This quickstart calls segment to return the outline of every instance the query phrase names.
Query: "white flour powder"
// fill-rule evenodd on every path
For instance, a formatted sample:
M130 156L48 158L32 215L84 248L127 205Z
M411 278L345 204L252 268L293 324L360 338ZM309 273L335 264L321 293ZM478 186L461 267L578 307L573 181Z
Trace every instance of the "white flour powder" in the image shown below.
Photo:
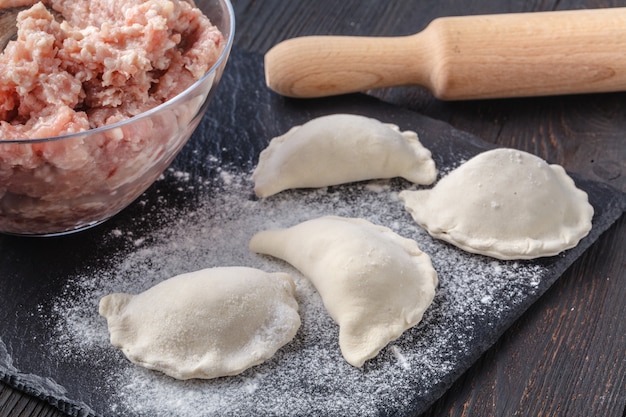
M64 294L54 302L55 347L53 353L59 361L102 364L101 387L109 394L105 408L98 411L108 416L149 416L153 417L251 415L311 416L326 415L358 416L379 415L406 408L449 383L450 374L468 361L468 354L476 343L484 343L480 333L493 327L520 301L536 292L546 269L530 262L502 262L465 253L449 245L434 240L414 223L396 196L409 183L398 181L367 182L319 190L288 191L264 200L254 198L249 174L225 169L212 181L197 180L185 173L170 171L166 174L183 188L192 189L200 195L201 207L187 213L158 213L169 225L140 238L125 230L114 229L107 238L133 245L133 252L110 261L110 267L70 278ZM138 293L173 275L214 266L248 266L270 271L287 271L294 275L303 324L294 341L282 348L272 359L237 376L208 381L178 381L132 364L109 343L106 321L97 314L99 298L113 292ZM423 251L429 254L439 275L440 284L434 301L419 325L407 331L361 369L350 366L341 356L338 345L338 328L326 312L317 293L308 281L286 263L248 251L249 238L259 230L291 226L308 219L330 214L349 217L359 217L387 226L402 236L415 239Z

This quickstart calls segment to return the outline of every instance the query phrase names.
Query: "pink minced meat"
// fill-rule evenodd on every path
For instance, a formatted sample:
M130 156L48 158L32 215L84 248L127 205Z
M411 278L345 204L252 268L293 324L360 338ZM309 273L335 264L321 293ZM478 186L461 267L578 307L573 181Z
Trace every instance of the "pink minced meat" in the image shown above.
M18 20L18 40L8 45L0 57L0 139L37 138L55 136L107 125L136 115L162 103L178 94L203 75L213 65L220 53L224 42L221 34L198 9L183 1L151 0L50 0L50 6L61 13L66 20L58 23L41 2L20 14ZM60 111L65 117L58 118Z
M200 78L214 65L225 46L225 38L201 11L183 0L50 0L44 3L64 16L55 18L42 3L36 3L18 16L18 40L9 43L0 56L0 231L19 233L52 233L94 222L114 213L147 188L174 155L182 142L193 127L190 123L200 104L193 102L184 102L156 117L143 119L92 135L43 142L30 140L86 131L128 119L163 103L180 93ZM0 0L0 8L34 3L27 0ZM6 142L12 139L25 139L26 143Z

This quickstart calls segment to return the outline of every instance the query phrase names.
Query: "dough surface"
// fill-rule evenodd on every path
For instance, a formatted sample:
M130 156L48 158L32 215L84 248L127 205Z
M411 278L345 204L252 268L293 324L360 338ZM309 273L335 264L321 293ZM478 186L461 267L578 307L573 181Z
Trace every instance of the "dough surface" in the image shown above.
M253 174L256 194L260 197L266 197L287 189L298 188L316 188L372 179L382 179L401 177L418 184L431 184L436 180L437 172L431 154L419 141L416 133L411 131L400 132L397 126L383 123L375 119L358 115L344 114L335 114L314 119L300 126L293 127L286 134L272 139L269 145L260 155L258 165Z
M372 358L391 341L399 337L404 331L420 322L425 311L433 300L438 279L429 257L421 251L415 241L401 237L386 227L375 225L363 219L329 216L307 221L286 229L261 231L251 239L250 246L252 251L283 259L292 265L311 281L318 291L329 314L339 326L339 344L343 355L347 362L356 367L361 367L366 360Z
M431 190L403 191L399 196L416 222L434 237L448 242L466 251L505 260L514 259L529 259L555 255L578 244L581 239L588 234L592 227L593 207L589 204L587 194L579 189L561 166L550 165L540 158L528 153L512 149L496 149L479 154L442 178Z
M263 362L294 337L300 325L297 302L294 296L295 286L290 276L284 273L267 273L257 269L242 267L222 267L202 270L184 274L168 279L137 295L118 293L107 295L100 300L99 314L106 317L112 344L121 349L129 360L146 368L160 371L177 379L201 378L206 379L238 374L250 367Z

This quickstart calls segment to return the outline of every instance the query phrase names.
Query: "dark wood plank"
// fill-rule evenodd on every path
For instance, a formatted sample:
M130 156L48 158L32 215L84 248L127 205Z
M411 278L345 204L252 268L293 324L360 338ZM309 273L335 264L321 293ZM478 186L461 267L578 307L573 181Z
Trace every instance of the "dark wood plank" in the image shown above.
M490 142L526 150L538 155L552 163L560 164L568 170L594 180L607 183L618 189L626 191L626 174L625 170L626 150L623 133L626 129L626 93L619 93L521 99L510 99L458 102L443 102L434 100L422 90L412 87L379 90L371 93L384 100L444 121L461 130L468 131Z
M475 134L485 140L530 151L573 172L580 173L591 179L608 182L619 189L626 190L626 175L623 162L626 158L626 149L622 140L625 129L626 95L622 93L578 96L455 102L444 102L434 99L430 93L419 87L400 87L369 92L382 99L447 122L458 128ZM269 2L239 1L234 2L238 18L237 45L242 48L263 53L280 41L291 37L322 34L345 35L389 36L413 34L421 30L433 19L441 16L470 14L539 11L624 6L624 2L588 1L562 2L556 1L528 2L495 0L485 1L455 1L441 2L429 1L391 2L346 0L331 7L323 2L292 1L282 5ZM268 20L274 22L270 28L267 24Z
M0 382L0 416L7 417L66 417L66 414L62 412L43 401L33 397L28 396Z
M623 215L621 220L613 227L510 329L424 416L502 416L506 415L595 416L626 417L626 272L626 221ZM448 103L435 100L420 87L402 87L371 92L375 96L447 122L491 142L527 150L590 178L606 182L626 191L624 132L626 128L626 95L620 93L599 95ZM625 1L578 0L572 1L459 0L435 1L318 0L314 2L303 0L233 0L237 16L236 46L262 53L281 40L296 36L318 34L387 36L411 34L422 30L435 16L625 6ZM0 416L59 417L65 415L45 403L0 384Z
M626 262L624 255L605 258L602 254L623 252L626 242L626 216L622 216L619 224L608 232L565 273L559 281L459 380L445 396L433 405L422 417L448 416L506 416L510 415L531 416L622 416L626 403L624 396L626 381L626 333L625 310L626 288L622 271ZM593 267L593 259L606 259Z

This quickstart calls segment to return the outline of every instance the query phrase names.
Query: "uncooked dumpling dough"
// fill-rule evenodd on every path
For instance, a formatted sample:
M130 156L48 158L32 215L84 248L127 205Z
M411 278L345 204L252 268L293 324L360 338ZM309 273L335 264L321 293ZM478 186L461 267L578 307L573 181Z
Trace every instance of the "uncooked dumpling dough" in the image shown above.
M253 174L255 185L255 193L260 197L266 197L287 189L298 188L314 188L372 179L382 179L401 177L418 184L431 184L436 180L437 172L430 151L421 144L415 132L410 131L400 132L397 126L383 123L375 119L358 115L344 114L335 114L314 119L300 126L293 127L284 135L274 138L260 156L258 165Z
M286 229L261 231L251 239L250 246L252 251L280 258L291 264L313 283L318 291L329 314L340 325L339 344L345 360L356 367L362 366L365 361L373 357L391 341L396 339L407 329L417 324L432 301L438 281L437 275L428 256L421 251L415 241L399 236L386 227L375 225L363 219L344 218L329 216L307 221Z
M512 259L528 259L555 255L578 244L581 239L588 234L592 227L593 207L589 204L587 194L576 187L574 182L559 165L548 165L544 160L528 153L512 149L496 149L479 154L459 167L443 178L430 190L404 191L400 193L400 198L417 223L424 228L434 237L447 241L466 251L505 260Z
M294 297L295 285L287 273L267 273L257 269L242 267L222 267L206 269L177 276L164 281L137 295L121 293L111 294L101 299L99 313L107 319L112 344L121 349L129 360L147 368L157 370L178 379L202 378L206 379L237 374L252 366L262 363L293 338L300 325L297 302Z

